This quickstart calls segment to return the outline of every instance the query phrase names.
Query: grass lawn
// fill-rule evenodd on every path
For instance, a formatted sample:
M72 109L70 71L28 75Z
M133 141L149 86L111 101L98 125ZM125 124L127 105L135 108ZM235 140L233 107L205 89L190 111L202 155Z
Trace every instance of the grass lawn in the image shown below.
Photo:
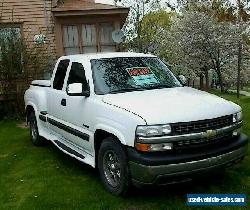
M245 91L250 92L250 84L246 85L245 85L242 90ZM236 90L238 89L236 88L238 87L234 86L231 88L229 89Z
M250 85L248 85L244 87L243 90L250 92Z
M63 209L71 210L76 209L128 209L132 210L141 209L194 209L186 206L186 193L243 193L247 194L248 202L249 207L250 195L250 148L247 156L243 162L227 170L224 176L216 176L188 183L165 187L149 189L139 189L133 188L126 198L114 197L105 191L99 179L98 174L95 170L71 158L58 150L51 144L41 147L35 147L31 145L27 129L17 127L17 122L11 121L2 121L0 124L0 209L21 209L25 210L36 209ZM243 97L239 100L232 94L226 94L221 96L237 103L242 106L244 114L244 132L250 137L250 97ZM247 209L244 207L231 207L231 209ZM211 206L206 209L216 209Z

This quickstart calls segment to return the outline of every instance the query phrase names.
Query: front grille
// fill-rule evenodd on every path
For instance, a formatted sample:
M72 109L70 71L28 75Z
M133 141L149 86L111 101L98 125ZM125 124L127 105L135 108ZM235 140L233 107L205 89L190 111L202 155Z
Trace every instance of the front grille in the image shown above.
M199 148L200 149L205 147L208 148L208 146L217 146L227 144L232 137L233 133L232 132L228 132L228 133L221 134L209 139L208 138L194 139L190 140L186 140L174 142L174 149L177 150L181 150L183 151L189 149L187 150L195 149Z
M219 129L224 127L229 126L233 124L233 115L227 115L229 116L225 116L217 118L204 120L190 122L186 122L176 123L171 124L172 131L172 135L180 135L192 133L197 133L204 132L208 130L212 130Z

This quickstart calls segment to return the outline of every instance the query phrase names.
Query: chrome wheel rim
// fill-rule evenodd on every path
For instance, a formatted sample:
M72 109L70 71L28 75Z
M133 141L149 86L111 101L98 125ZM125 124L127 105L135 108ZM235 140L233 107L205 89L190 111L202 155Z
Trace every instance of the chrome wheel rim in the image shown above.
M121 169L120 162L117 156L114 151L110 150L108 151L106 151L103 158L103 166L104 174L109 184L113 187L117 187L120 183L121 173Z

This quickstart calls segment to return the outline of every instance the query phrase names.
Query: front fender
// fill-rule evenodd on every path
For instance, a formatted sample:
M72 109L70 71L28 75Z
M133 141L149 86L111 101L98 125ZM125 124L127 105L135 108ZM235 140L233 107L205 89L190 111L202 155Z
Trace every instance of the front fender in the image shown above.
M112 126L104 124L97 124L94 129L94 132L96 132L96 130L100 130L99 129L107 132L112 134L112 135L116 136L123 145L127 145L126 137L121 131L121 130Z

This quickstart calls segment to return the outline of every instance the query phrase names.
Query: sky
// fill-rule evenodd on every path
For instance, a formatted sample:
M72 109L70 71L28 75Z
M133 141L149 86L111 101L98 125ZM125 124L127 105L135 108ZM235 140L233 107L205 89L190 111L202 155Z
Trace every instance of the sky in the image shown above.
M95 0L96 4L97 3L109 4L113 5L114 3L114 1L112 0Z

